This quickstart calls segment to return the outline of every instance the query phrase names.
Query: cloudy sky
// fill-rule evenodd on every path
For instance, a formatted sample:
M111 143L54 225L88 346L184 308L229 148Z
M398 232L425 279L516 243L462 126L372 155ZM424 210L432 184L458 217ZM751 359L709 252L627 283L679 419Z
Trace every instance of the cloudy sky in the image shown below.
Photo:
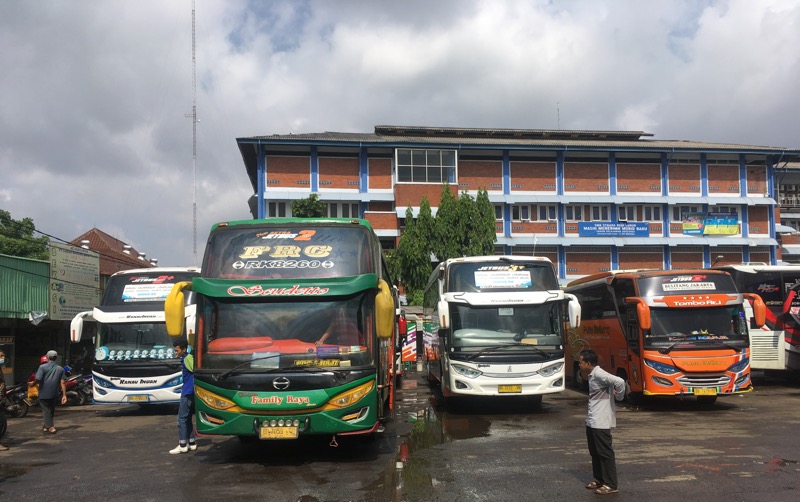
M81 0L59 1L2 0L0 8L0 205L16 219L31 217L39 230L68 241L94 226L130 244L167 267L195 263L192 209L196 185L198 254L200 258L212 222L250 218L246 200L252 193L235 138L259 135L331 131L371 132L376 124L497 128L639 130L655 134L655 139L686 139L798 148L800 112L800 3L794 0L688 1L504 1L500 0L196 1L197 184L193 183L192 124L192 0Z

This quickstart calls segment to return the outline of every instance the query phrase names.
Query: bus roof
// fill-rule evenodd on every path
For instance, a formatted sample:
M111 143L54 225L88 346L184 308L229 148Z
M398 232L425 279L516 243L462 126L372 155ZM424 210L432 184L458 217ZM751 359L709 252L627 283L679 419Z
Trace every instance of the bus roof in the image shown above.
M130 269L116 272L111 276L130 275L135 274L137 275L170 273L185 272L193 272L200 273L200 267L152 267L150 268Z
M725 271L728 270L734 270L747 273L769 272L792 271L796 271L800 272L800 266L796 265L769 265L762 263L744 263L740 264L719 265L714 267L712 269Z
M627 269L623 270L613 270L590 275L571 281L567 286L567 288L589 283L602 281L611 282L616 276L625 276L633 278L641 278L663 276L675 276L701 274L728 274L725 270L705 269L693 269L673 270L651 269Z
M445 266L447 266L452 263L465 262L480 262L503 261L514 261L525 262L540 261L552 264L552 262L548 257L534 256L512 255L488 255L486 256L477 256L453 258L449 259L444 262Z
M351 224L363 226L372 229L371 224L367 220L355 218L329 218L275 218L242 220L237 220L217 223L212 226L212 231L220 227L251 225L249 226L276 225L304 225L331 224L340 225Z

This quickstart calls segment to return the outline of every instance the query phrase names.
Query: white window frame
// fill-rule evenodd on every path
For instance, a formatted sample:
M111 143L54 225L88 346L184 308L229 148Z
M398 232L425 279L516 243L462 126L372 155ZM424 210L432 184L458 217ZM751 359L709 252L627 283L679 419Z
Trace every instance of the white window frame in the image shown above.
M360 218L360 204L356 202L330 202L326 204L326 211L327 217L348 218ZM346 208L348 215L344 215ZM355 216L353 213L355 210Z
M570 204L565 206L565 221L572 222L577 222L584 221L583 208L583 204Z
M682 222L682 214L687 213L698 213L703 212L700 205L675 205L670 212L670 217L672 222Z
M634 221L638 221L637 216L637 209L635 205L618 205L617 208L617 221L621 222Z
M280 217L291 217L291 204L286 202L267 202L267 217L271 218Z
M610 221L610 209L608 205L592 205L590 209L589 220L587 221Z
M511 206L512 221L530 221L531 217L531 206L526 204L516 204Z
M418 184L423 183L440 184L447 180L450 184L457 184L457 151L448 149L423 149L397 148L395 151L396 183L411 183ZM452 171L452 181L449 179Z
M504 220L503 216L504 210L503 204L494 204L493 207L494 208L495 220L496 222L500 222Z
M557 221L557 210L556 205L543 204L536 206L536 211L537 221L542 221L553 222Z
M653 222L662 222L662 206L658 205L640 205L642 217L642 221ZM648 211L651 214L648 218Z

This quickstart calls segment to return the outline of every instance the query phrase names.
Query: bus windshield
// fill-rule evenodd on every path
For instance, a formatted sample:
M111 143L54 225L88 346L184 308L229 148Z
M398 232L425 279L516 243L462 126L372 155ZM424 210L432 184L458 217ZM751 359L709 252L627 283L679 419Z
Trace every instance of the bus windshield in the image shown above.
M708 347L712 345L723 345L743 348L748 346L748 331L744 312L741 305L735 305L697 310L651 308L651 328L650 333L645 339L645 348L650 349Z
M452 303L451 307L452 317L452 347L457 350L481 349L490 346L508 344L526 344L536 346L548 346L552 348L561 348L562 341L561 332L561 307L559 303L550 303L535 305L519 305L499 307L479 307Z
M362 293L351 297L334 301L301 301L262 302L206 297L202 298L199 332L203 338L197 367L206 369L239 370L256 369L260 371L272 369L308 367L346 367L370 365L373 361L374 294Z
M167 333L164 322L151 324L137 323L98 323L98 333L96 345L95 360L102 361L154 360L161 359L171 359L176 358L173 349L172 340Z
M263 279L333 277L354 276L369 273L379 273L375 257L381 252L371 245L369 229L363 226L344 226L340 224L332 226L317 223L312 226L298 223L287 223L267 226L253 227L246 225L219 227L210 233L202 269L205 278L250 279Z

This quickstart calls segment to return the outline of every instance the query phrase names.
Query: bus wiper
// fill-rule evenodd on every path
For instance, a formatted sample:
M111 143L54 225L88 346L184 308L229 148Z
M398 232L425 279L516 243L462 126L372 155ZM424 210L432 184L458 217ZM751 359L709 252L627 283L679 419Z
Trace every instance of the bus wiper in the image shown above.
M254 361L264 360L276 357L280 357L282 354L271 354L271 355L256 357L258 358L253 358L246 361L237 365L230 369L218 375L213 375L212 378L216 381L223 380L227 378L230 374L246 365L250 364Z
M471 361L488 352L494 351L499 349L511 347L524 347L528 349L531 349L547 357L551 355L539 348L529 344L519 343L515 343L511 344L496 345L485 348L474 354L467 359Z

